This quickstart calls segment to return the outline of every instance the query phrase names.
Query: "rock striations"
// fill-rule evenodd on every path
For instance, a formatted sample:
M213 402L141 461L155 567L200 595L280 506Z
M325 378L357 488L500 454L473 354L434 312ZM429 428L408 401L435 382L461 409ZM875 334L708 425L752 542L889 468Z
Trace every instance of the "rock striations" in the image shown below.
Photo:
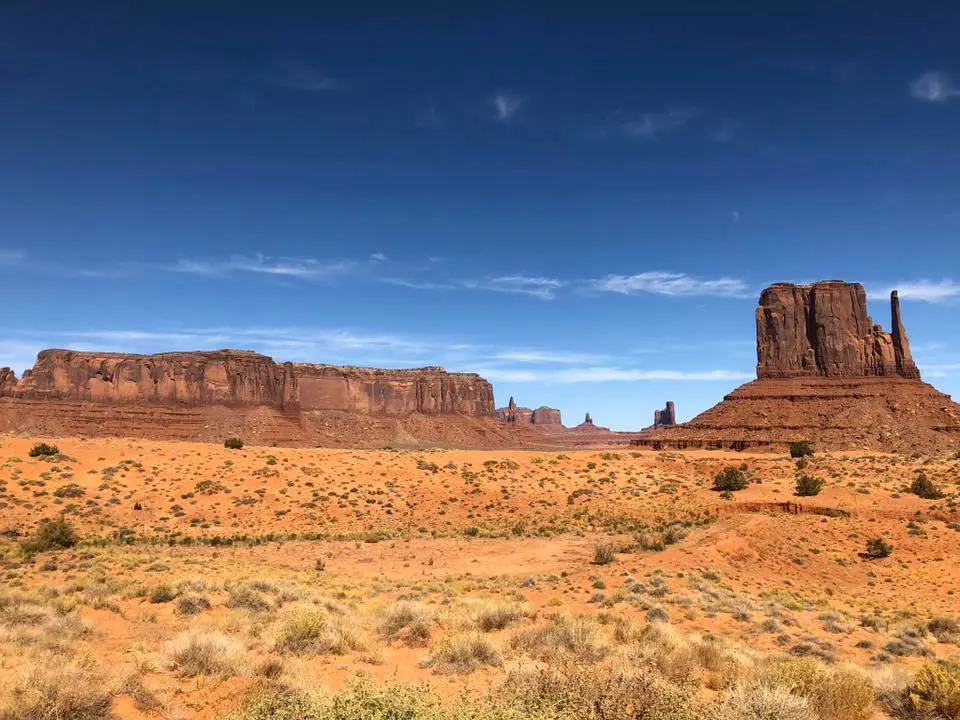
M403 371L278 362L258 353L234 350L135 355L45 349L19 382L9 369L0 370L0 429L58 434L110 434L183 439L216 439L224 433L244 433L249 441L267 440L295 444L413 444L421 441L441 444L500 445L516 442L517 432L506 432L494 417L493 386L477 374L447 372L437 366Z
M510 397L507 407L496 409L496 415L502 422L528 424L544 427L550 427L563 428L560 409L543 406L534 409L517 406L514 398Z
M867 315L865 290L859 284L828 280L810 285L774 284L763 291L756 312L758 379L735 390L716 406L684 424L643 433L634 443L657 448L725 447L739 449L767 446L781 447L800 439L810 439L823 449L872 449L900 451L930 449L960 440L960 405L922 381L912 357L896 291L891 294L892 331L888 334Z

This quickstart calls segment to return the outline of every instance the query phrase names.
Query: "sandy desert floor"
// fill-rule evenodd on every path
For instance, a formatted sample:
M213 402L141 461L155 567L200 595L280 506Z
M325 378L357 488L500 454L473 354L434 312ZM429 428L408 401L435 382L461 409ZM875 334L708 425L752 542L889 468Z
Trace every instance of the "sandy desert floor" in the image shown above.
M5 437L0 442L0 718L87 718L500 717L775 718L960 717L960 688L944 702L909 699L939 660L960 659L960 460L954 455L815 454L802 469L786 454L626 451L311 450L116 439ZM30 552L28 543L42 521L63 516L80 538L73 547ZM716 474L737 467L749 480L746 489L722 495L711 488ZM794 483L800 473L825 481L815 497L797 497ZM929 501L909 491L922 472L944 495ZM864 553L871 538L882 538L894 547L889 557L870 559ZM617 711L576 705L596 692L619 703ZM60 455L33 459L28 452L38 440L57 444ZM785 708L780 714L746 714L755 702ZM406 703L412 714L383 714L389 703ZM659 699L657 707L640 707L639 697Z

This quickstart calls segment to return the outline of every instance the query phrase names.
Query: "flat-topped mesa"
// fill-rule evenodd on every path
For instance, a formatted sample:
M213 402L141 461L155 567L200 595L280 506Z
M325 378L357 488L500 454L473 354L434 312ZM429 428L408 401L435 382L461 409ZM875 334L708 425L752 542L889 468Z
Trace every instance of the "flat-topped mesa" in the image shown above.
M900 315L899 299L895 290L891 295L892 333L885 332L880 325L875 325L867 313L866 294L862 284L839 281L822 281L810 285L774 284L762 292L756 315L757 336L758 378L898 376L918 380L920 375L911 355L908 339Z
M263 405L285 410L343 410L379 415L406 415L412 413L482 416L494 414L492 385L477 374L451 373L436 367L403 370L390 370L295 363L276 363L270 358L251 351L228 350L137 355L45 349L19 382L9 373L0 372L0 396L110 403L137 402L174 403L193 405Z
M522 424L562 426L561 413L559 409L542 406L535 409L517 406L513 397L511 397L507 407L496 409L496 416L505 423L517 423Z

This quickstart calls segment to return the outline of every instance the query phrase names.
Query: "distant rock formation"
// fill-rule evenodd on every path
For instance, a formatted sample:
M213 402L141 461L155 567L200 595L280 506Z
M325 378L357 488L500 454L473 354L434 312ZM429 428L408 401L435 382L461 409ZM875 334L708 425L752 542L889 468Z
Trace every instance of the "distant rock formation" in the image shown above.
M561 414L559 409L543 406L533 409L518 406L511 395L507 407L496 409L496 415L501 421L512 424L523 423L545 426L562 426Z
M44 350L19 382L7 367L0 371L0 396L31 400L58 400L100 403L159 403L195 405L260 406L296 411L339 410L376 415L399 416L411 414L485 416L494 414L492 385L476 374L450 373L438 367L403 370L390 370L295 363L275 363L271 358L254 352L233 350L137 355L51 350Z
M593 425L593 421L591 416L589 412L585 412L585 418L583 424L584 425Z
M672 401L667 401L664 409L654 411L654 426L671 426L676 424L676 418L675 403Z
M757 378L898 376L917 380L921 376L913 361L907 337L901 320L899 301L896 291L891 294L892 333L887 333L867 315L866 294L862 285L835 281L823 281L811 285L775 284L763 290L756 314L758 366Z
M820 449L875 449L891 451L935 450L960 441L960 405L920 380L901 317L898 293L891 293L891 333L874 324L866 313L866 293L860 284L826 280L811 285L775 284L763 290L756 313L758 379L736 389L717 405L684 424L650 429L632 442L654 448L717 448L784 447L795 440L811 440Z

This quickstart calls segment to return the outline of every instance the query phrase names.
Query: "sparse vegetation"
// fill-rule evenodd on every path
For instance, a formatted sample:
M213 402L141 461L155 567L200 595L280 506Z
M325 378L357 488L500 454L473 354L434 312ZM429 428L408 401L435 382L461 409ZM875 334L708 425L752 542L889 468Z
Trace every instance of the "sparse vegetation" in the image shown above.
M890 556L894 549L893 545L884 539L878 537L869 539L866 544L866 556L871 559L880 559Z
M229 437L224 442L224 448L234 450L239 450L243 448L245 443L241 438L237 437Z
M789 450L791 458L803 458L813 456L815 451L813 443L808 440L802 440L791 443Z
M56 445L48 444L44 442L39 442L34 444L29 451L29 456L33 458L46 458L60 455L60 450Z
M743 471L731 466L726 468L716 475L713 482L713 489L719 491L731 492L743 490L749 485L746 476Z
M914 494L923 499L931 500L940 499L944 497L943 493L940 489L925 473L921 471L911 484L910 491Z
M795 494L803 497L819 495L825 483L822 479L806 474L801 474L797 479L795 485Z
M79 537L71 523L62 516L58 518L42 521L31 537L21 543L21 550L27 555L55 550L60 550L74 547L79 541Z

